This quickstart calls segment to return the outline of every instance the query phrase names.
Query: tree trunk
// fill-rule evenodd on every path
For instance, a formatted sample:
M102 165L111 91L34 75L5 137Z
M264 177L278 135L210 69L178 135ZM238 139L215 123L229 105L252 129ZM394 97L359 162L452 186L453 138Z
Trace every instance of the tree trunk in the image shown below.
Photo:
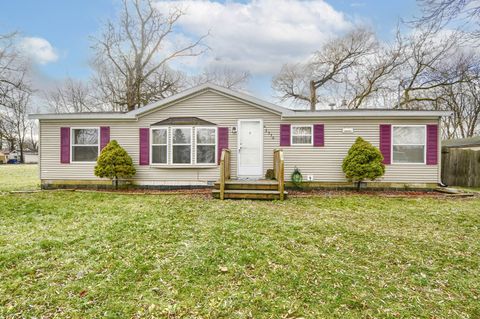
M118 190L118 177L115 177L114 180L115 190Z
M315 84L315 81L311 80L310 83L310 109L311 111L315 111L316 109L317 100L317 96Z
M15 150L15 139L8 139L9 149L10 153L11 152Z
M22 163L23 165L24 161L24 147L22 142L19 143L20 151L20 163Z
M361 182L363 181L357 181L357 191L359 192L361 189Z

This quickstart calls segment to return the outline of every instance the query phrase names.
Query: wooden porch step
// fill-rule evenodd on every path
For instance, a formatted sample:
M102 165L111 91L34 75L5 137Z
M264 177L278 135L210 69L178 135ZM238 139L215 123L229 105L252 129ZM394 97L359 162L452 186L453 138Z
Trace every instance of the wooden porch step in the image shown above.
M229 180L225 182L225 189L228 190L278 190L278 182L274 180ZM221 184L217 181L214 185L214 189L219 189Z
M248 190L237 189L233 190L225 190L224 195L225 199L260 199L271 200L280 199L280 192L276 190ZM212 192L214 198L220 198L220 191L215 188ZM286 199L288 192L284 192L284 198Z

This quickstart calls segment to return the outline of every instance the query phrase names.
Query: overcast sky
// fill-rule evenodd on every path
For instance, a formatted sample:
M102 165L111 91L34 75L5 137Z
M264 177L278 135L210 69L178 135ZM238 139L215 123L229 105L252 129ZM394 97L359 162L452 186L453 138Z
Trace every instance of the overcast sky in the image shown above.
M190 1L186 0L174 2L185 6L187 15L179 22L178 37L184 39L199 37L209 31L211 35L205 40L211 49L206 55L199 58L185 58L175 66L188 72L195 73L203 67L213 64L224 65L240 70L249 71L252 75L248 91L262 98L272 101L271 79L285 62L300 61L320 47L323 41L346 30L354 24L362 23L368 25L376 31L383 40L388 41L401 18L409 19L418 12L415 0L388 1L384 0L291 1L284 0L226 1ZM34 59L37 72L37 86L47 86L67 76L87 80L91 71L88 64L90 56L91 36L95 36L101 28L102 22L109 18L114 18L118 11L119 0L17 0L2 2L0 14L0 33L16 30L22 33L21 48ZM172 5L173 1L157 1L158 8L164 8Z

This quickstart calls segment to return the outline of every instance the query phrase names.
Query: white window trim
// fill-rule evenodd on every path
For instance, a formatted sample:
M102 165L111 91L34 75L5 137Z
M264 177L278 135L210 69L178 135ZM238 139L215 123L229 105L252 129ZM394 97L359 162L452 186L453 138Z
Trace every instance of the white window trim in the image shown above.
M73 158L73 147L76 146L97 146L98 148L97 159L100 155L100 127L70 127L70 163L85 163L87 164L96 163L96 161L74 161ZM97 131L97 144L74 144L74 136L73 132L74 130L78 130L81 129L96 129Z
M194 135L195 141L195 164L198 165L213 166L217 166L218 152L218 128L215 126L197 126L199 127L195 127L195 137ZM213 144L198 144L197 139L197 133L199 129L214 129L215 133L215 141L213 145L215 149L215 159L213 163L205 163L197 162L197 146L200 145L209 145L211 146Z
M313 146L313 125L306 124L304 125L296 124L298 125L291 125L290 132L290 145L293 146ZM293 143L293 139L294 135L293 132L295 127L296 128L299 127L310 127L311 129L311 133L310 135L311 139L310 143ZM300 135L296 134L295 136L307 136L305 135Z
M193 164L193 151L194 141L193 130L193 126L172 126L170 127L171 135L171 142L170 146L171 150L171 163L169 163L173 166L192 166ZM190 145L190 162L188 163L174 163L173 160L173 146L176 145L174 146L181 145ZM173 131L176 129L189 129L190 131L190 144L174 144L173 140Z
M426 165L427 141L427 129L426 125L410 125L406 124L404 125L392 125L391 128L391 156L392 164L401 165ZM397 127L423 127L424 129L424 144L394 144L394 128L396 128ZM413 146L424 146L424 151L423 162L395 162L394 160L393 151L394 145L399 145L404 146L408 145Z
M169 154L170 156L169 147L169 139L170 135L169 128L168 126L154 126L150 127L150 143L149 148L150 146L149 153L149 161L150 165L157 166L167 166L169 162ZM162 146L165 145L167 154L166 155L166 159L167 159L166 163L154 163L152 162L153 152L153 146ZM167 132L167 139L166 144L154 144L153 141L153 130L157 130L160 129L165 129Z

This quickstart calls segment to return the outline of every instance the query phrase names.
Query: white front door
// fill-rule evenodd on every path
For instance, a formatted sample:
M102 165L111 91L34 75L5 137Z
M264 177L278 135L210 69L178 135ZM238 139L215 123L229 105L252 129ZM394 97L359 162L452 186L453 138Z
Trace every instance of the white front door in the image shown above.
M263 170L263 124L262 120L238 120L238 177L251 177L258 178L262 176Z

